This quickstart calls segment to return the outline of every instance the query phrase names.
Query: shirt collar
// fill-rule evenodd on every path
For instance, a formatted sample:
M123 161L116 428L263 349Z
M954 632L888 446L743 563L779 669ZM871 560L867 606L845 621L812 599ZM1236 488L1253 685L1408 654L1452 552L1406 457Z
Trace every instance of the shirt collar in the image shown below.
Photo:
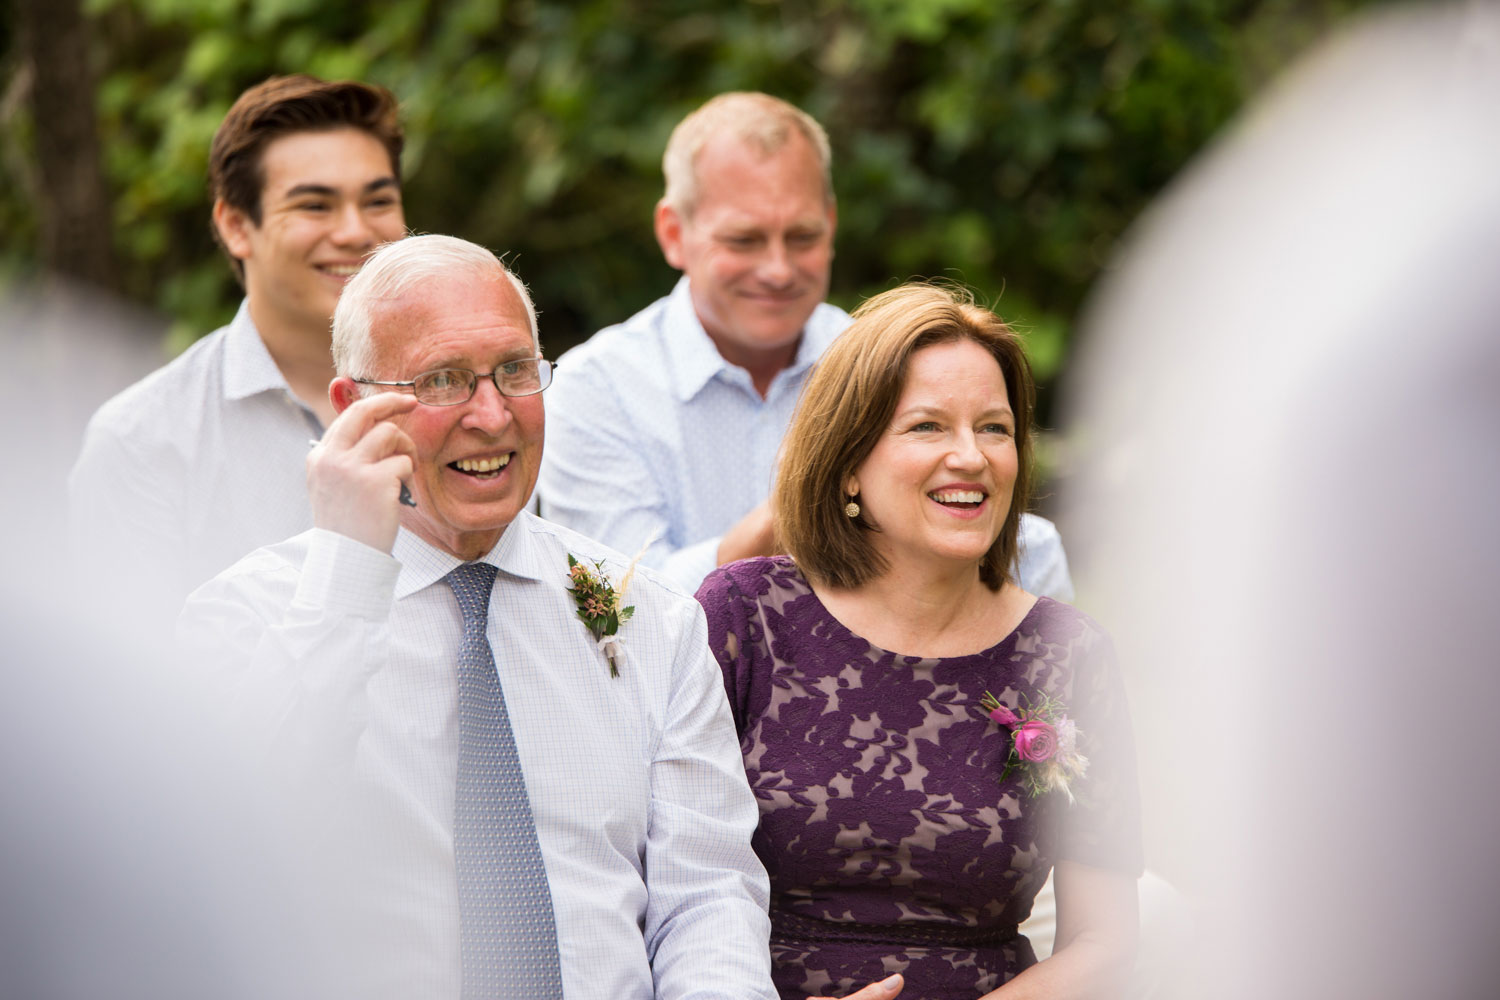
M674 395L681 402L687 402L695 396L717 375L733 368L722 356L703 327L692 302L689 279L685 275L679 280L670 296L666 309L665 322L667 332L668 358Z
M821 356L842 328L830 328L828 324L818 322L819 310L825 310L825 306L819 305L803 327L796 354L791 364L778 374L777 378L787 378L799 376L807 371Z
M665 315L673 391L678 400L685 403L693 398L714 378L722 374L742 384L749 391L754 391L748 372L726 361L704 329L693 305L688 277L682 276L669 298ZM776 374L773 383L800 378L822 354L839 330L824 330L816 321L816 309L801 332L797 352L791 364Z
M247 298L243 300L226 333L224 361L224 395L231 400L243 399L262 392L279 391L290 393L290 388L264 343L250 316Z
M395 589L395 599L402 599L440 581L463 562L455 556L430 544L404 527L399 530L392 553L401 566ZM546 578L549 569L544 564L544 555L532 535L536 517L523 509L504 531L494 547L477 561L495 565L498 571L510 577L542 581ZM559 580L567 574L565 566L550 568Z

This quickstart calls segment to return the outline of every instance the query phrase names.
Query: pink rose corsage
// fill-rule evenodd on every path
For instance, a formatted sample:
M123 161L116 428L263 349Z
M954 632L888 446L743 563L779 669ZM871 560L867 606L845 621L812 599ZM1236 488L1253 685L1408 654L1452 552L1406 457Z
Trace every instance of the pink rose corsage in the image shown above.
M1023 697L1018 711L1003 705L990 691L985 691L979 702L991 720L1011 730L1010 754L1001 777L1003 781L1014 770L1032 798L1058 790L1066 794L1070 803L1075 800L1070 785L1073 780L1083 777L1088 767L1088 758L1078 751L1079 730L1060 702L1045 695L1036 704L1028 705Z

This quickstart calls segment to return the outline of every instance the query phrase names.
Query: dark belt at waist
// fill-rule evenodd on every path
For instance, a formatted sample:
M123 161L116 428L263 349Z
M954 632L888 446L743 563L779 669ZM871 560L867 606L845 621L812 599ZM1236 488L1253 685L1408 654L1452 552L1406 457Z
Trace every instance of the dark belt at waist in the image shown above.
M797 942L840 942L863 943L901 947L999 948L1018 936L1018 926L976 927L921 921L880 924L829 921L771 909L771 939L783 938Z

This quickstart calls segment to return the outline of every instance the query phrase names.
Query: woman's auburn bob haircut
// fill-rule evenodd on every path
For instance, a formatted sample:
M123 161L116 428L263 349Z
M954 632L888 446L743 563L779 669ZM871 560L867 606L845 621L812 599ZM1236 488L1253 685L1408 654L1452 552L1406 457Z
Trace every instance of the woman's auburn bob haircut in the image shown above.
M999 364L1014 415L1018 471L1002 532L978 564L980 579L993 591L1000 590L1016 560L1020 516L1029 502L1032 464L1031 426L1035 392L1031 372L1018 336L993 312L975 304L972 295L963 287L913 282L871 297L853 312L854 321L826 351L808 380L785 441L773 499L777 538L811 580L836 588L856 588L885 571L885 561L872 544L869 533L875 530L863 517L847 517L843 485L866 459L888 427L904 387L911 355L924 347L966 339L983 346Z

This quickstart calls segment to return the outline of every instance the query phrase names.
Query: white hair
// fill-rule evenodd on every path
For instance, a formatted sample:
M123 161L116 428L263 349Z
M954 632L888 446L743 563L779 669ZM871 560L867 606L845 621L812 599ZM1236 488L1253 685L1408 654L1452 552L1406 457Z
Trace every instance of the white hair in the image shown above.
M535 307L524 283L489 250L471 242L447 235L423 234L380 245L342 291L332 320L332 355L337 375L366 379L374 375L375 351L372 334L374 317L384 307L431 280L458 275L471 275L486 281L502 275L516 291L525 305L535 353L540 354L539 334Z
M835 199L831 178L831 148L825 131L814 118L785 101L760 92L729 92L714 97L682 120L673 130L663 156L664 200L684 218L691 217L698 199L697 157L711 139L721 134L736 137L767 156L783 148L794 133L799 133L806 139L816 155L822 175L825 202L831 205Z

